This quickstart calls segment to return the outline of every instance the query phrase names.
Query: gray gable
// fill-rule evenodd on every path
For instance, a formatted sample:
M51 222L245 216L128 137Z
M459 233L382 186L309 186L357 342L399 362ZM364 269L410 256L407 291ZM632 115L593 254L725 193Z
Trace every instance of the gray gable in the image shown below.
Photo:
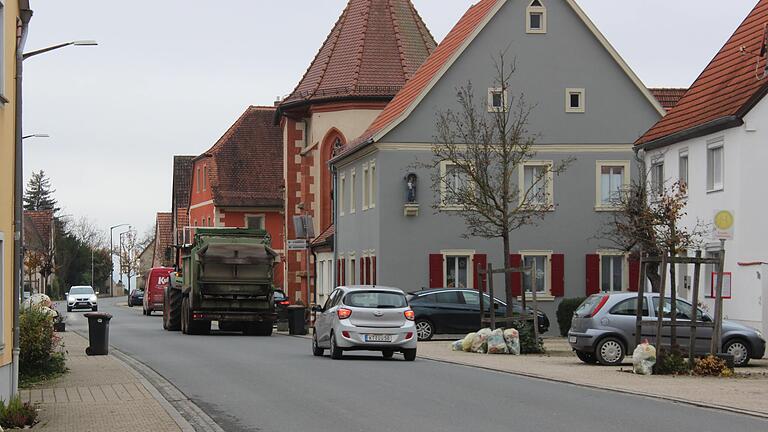
M488 88L493 86L495 76L494 57L505 50L509 59L516 58L517 70L510 83L510 97L516 97L523 93L527 101L535 107L530 119L530 132L539 134L538 144L631 144L662 116L657 109L570 5L565 0L541 0L547 10L547 34L526 34L526 9L530 2L526 0L508 0L440 79L409 116L379 141L385 143L429 143L433 141L436 111L459 108L456 102L456 89L472 82L477 102L484 105ZM586 113L565 113L566 88L585 88Z

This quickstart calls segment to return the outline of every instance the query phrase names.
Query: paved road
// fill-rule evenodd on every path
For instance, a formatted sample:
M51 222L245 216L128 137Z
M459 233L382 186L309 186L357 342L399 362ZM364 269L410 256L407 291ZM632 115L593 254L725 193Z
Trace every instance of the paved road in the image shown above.
M229 334L190 336L162 331L161 316L143 317L140 309L116 305L116 301L124 304L125 299L102 299L100 309L113 314L110 339L112 345L146 364L172 382L229 432L242 431L290 432L295 431L417 431L421 432L484 431L620 432L625 431L767 431L768 422L754 418L610 392L598 391L419 359L412 363L404 362L400 356L387 361L378 354L346 356L342 361L312 357L308 340L289 336L251 337ZM84 329L86 324L81 312L69 313L68 328Z

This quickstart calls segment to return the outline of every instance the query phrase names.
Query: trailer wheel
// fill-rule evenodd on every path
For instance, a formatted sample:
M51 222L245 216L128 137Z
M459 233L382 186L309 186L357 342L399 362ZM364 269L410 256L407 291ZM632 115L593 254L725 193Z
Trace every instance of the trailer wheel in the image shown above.
M169 287L165 289L164 296L163 321L163 328L169 331L177 331L181 330L182 302L183 296L180 290L177 290Z

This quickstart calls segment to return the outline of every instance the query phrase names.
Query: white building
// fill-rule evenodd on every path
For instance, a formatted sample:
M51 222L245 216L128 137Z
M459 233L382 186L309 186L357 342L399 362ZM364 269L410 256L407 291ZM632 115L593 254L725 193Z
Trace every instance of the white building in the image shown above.
M766 64L766 14L768 10L768 0L760 0L754 9L670 113L646 133L636 144L645 151L645 161L653 179L663 178L667 184L680 180L688 184L688 204L685 224L690 228L699 221L711 224L717 211L728 210L734 213L734 238L726 242L725 271L731 273L732 297L724 300L724 317L768 332L768 224L765 219L768 208L768 102L764 97L768 90L768 68ZM704 271L701 296L704 304L714 312L711 290L713 268L709 266ZM705 239L704 251L707 256L717 256L720 243L713 237ZM690 266L680 276L679 284L689 288L694 267ZM690 289L682 288L682 295L690 296Z

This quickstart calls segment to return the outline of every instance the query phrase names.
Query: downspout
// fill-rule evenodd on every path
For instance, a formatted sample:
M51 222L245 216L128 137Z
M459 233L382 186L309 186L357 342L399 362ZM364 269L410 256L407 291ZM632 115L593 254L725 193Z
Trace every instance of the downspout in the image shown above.
M33 13L31 9L20 9L17 24L21 26L19 39L16 45L15 59L16 65L15 88L15 137L14 168L14 251L13 312L13 328L12 373L11 393L15 396L18 392L19 375L20 333L20 315L21 289L23 281L23 245L22 226L23 212L22 208L23 186L23 158L22 135L22 95L23 53L27 38L29 22Z
M338 192L338 175L336 166L332 164L331 167L334 196L332 211L332 215L334 227L333 244L332 278L331 279L332 285L336 286L336 282L338 279L337 270L338 272L338 236L339 232L338 219L338 200L336 199Z

